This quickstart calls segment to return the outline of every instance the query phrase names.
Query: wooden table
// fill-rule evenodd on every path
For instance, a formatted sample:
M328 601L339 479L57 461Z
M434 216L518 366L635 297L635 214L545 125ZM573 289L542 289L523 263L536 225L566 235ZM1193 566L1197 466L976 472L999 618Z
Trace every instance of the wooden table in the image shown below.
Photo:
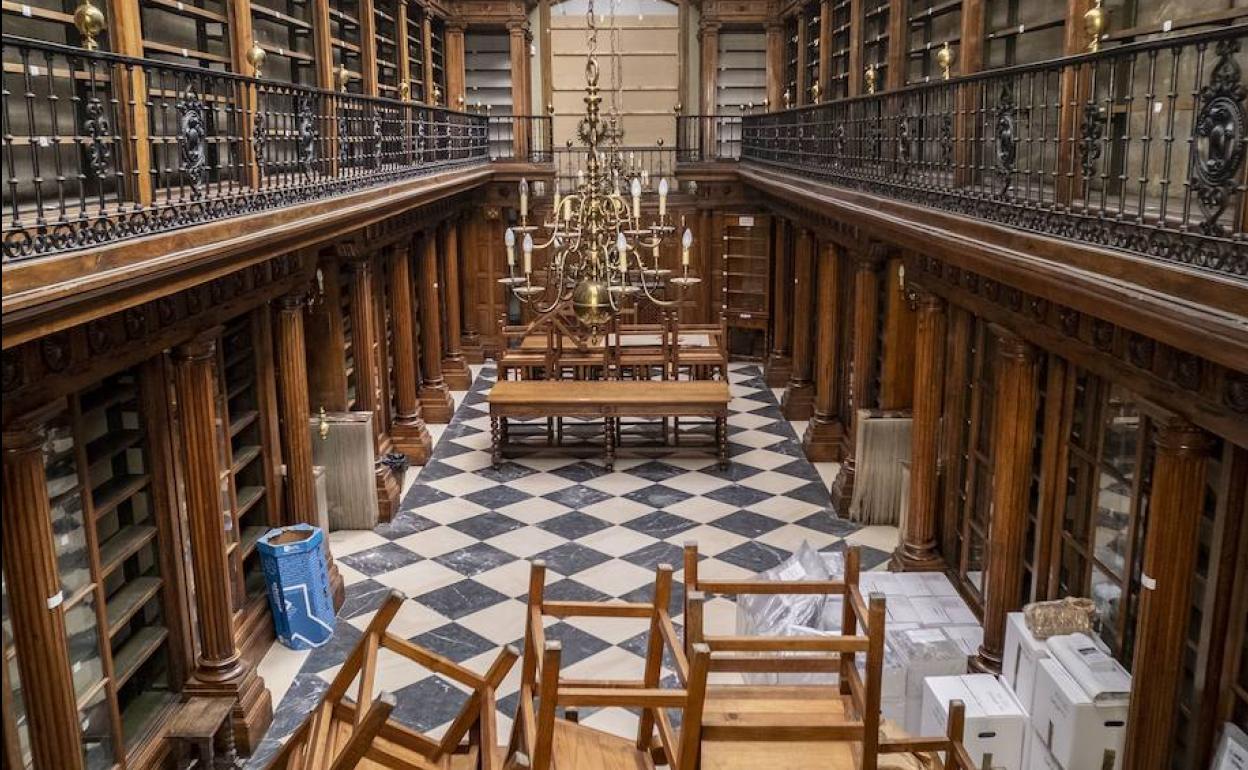
M703 381L501 381L495 384L489 395L493 459L495 466L502 461L508 418L601 417L604 422L606 468L612 470L615 458L615 424L619 417L695 417L712 418L715 422L715 443L721 468L727 465L727 420L730 392L727 382Z

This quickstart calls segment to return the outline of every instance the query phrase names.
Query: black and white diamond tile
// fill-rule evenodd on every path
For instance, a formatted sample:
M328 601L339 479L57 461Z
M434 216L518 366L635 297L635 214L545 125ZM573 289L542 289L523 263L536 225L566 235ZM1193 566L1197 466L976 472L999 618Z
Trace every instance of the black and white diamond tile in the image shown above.
M373 532L335 532L330 535L331 549L347 584L347 596L332 643L308 654L276 711L275 722L257 756L268 756L318 698L390 588L409 596L390 630L483 673L503 644L522 645L530 559L547 561L547 596L553 599L646 601L652 593L655 567L665 563L677 570L673 605L678 614L683 595L681 546L688 540L698 541L703 574L730 578L751 576L784 560L805 541L824 551L860 544L866 569L884 565L896 535L892 528L862 527L835 516L821 474L804 459L798 438L755 365L734 365L731 371L730 468L719 470L713 456L701 449L621 454L612 473L598 460L550 454L516 457L495 468L490 465L487 393L494 380L494 368L485 366L439 438L431 462L416 473L395 520ZM637 678L643 667L645 623L619 619L585 618L549 622L548 637L563 640L566 675L612 679ZM454 684L403 661L389 659L379 667L379 688L393 692L400 703L394 715L412 728L437 734L448 726L464 696ZM623 709L581 712L585 723L626 734L635 728L635 717ZM736 608L730 600L715 597L707 604L707 630L732 633ZM516 665L498 694L500 734L510 730L520 667Z

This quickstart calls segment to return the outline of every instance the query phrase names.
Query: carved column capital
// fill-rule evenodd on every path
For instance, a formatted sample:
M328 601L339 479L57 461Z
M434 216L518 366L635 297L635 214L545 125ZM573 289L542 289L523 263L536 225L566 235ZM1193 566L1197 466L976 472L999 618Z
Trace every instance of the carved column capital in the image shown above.
M1201 458L1208 455L1212 447L1212 442L1208 434L1198 427L1180 418L1175 417L1159 425L1154 438L1154 443L1160 453L1173 457Z
M281 312L301 312L306 308L309 292L306 287L301 287L278 297L273 301L276 308Z
M218 336L221 331L219 327L174 347L172 353L174 362L185 362L210 360L215 356Z
M1029 363L1034 361L1036 357L1036 348L1024 339L1008 329L997 324L989 324L989 331L997 340L997 355L1004 360L1016 361Z

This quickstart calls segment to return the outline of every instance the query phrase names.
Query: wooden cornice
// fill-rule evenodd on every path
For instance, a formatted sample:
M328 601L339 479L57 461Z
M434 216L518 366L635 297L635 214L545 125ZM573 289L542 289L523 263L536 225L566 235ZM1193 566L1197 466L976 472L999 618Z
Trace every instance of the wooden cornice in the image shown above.
M473 168L453 169L420 179L360 190L354 193L268 211L54 257L6 266L3 275L3 349L7 350L26 341L69 328L214 279L281 254L290 253L464 193L490 182L495 170L485 165Z
M1185 266L1158 262L1107 249L1075 243L787 175L752 164L740 164L738 172L745 183L809 213L810 217L855 222L867 237L878 237L919 254L932 255L960 267L1150 337L1242 372L1248 359L1248 283L1205 273Z

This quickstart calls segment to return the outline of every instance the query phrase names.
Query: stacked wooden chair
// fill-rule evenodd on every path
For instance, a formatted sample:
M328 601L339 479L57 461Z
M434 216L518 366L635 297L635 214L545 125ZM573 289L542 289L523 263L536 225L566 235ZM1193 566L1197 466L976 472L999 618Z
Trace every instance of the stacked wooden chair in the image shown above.
M502 649L483 677L454 662L388 632L387 628L405 599L399 591L389 593L315 709L268 766L268 770L457 770L502 770L496 727L496 690L519 656L513 646ZM382 692L374 699L379 650L386 649L466 687L469 691L465 704L439 741L388 719L395 704L392 694ZM359 680L354 699L347 696L357 676Z
M672 567L659 566L652 603L607 603L545 600L544 596L546 567L542 561L535 561L531 569L519 703L508 750L508 769L525 768L532 770L649 770L662 763L676 770L697 770L702 702L705 693L709 650L702 644L690 644L688 655L677 635L668 608L672 595ZM545 638L543 620L547 617L580 617L629 618L650 623L643 678L625 681L574 680L560 676L561 644ZM577 723L574 710L583 707L625 707L642 710L636 740L614 736ZM680 688L660 688L664 648L675 661ZM672 709L683 711L679 731L674 727L667 713Z
M883 740L880 731L881 682L884 651L885 598L879 594L863 597L858 588L859 552L855 547L846 552L844 581L707 580L700 577L696 543L686 543L684 553L686 649L697 647L710 651L710 673L838 674L838 684L712 685L707 688L701 727L701 770L756 770L763 767L790 770L876 770L881 767L881 755L944 752L944 770L976 770L961 744L964 715L961 703L954 703L945 737ZM775 636L710 636L704 632L704 601L708 595L838 595L844 597L841 635ZM866 665L861 673L856 665L861 655Z

